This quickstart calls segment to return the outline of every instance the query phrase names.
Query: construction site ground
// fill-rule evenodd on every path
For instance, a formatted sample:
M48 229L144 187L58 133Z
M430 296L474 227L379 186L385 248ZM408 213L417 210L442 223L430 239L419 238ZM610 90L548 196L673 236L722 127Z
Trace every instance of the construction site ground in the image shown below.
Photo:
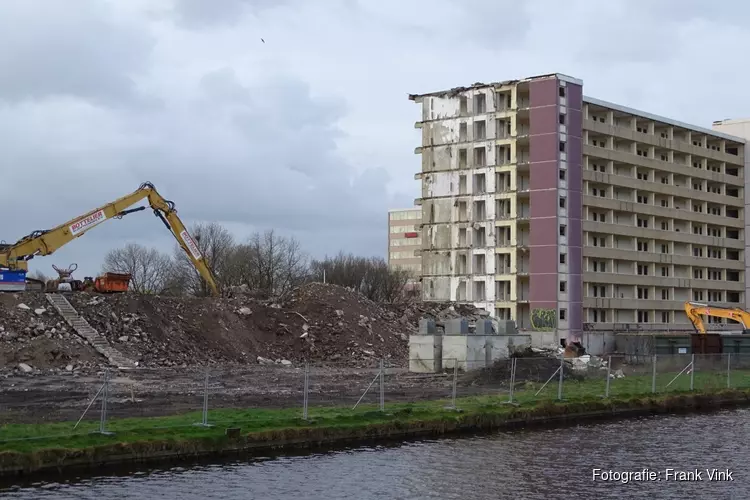
M309 364L310 405L354 405L376 375L381 358L386 363L385 394L388 401L416 401L451 397L452 374L419 375L408 372L408 335L416 331L420 317L433 317L439 321L460 316L477 319L481 313L474 309L441 304L377 304L351 290L336 286L315 283L303 286L285 301L261 301L239 291L231 298L178 298L129 294L107 295L84 293L65 294L72 306L118 351L138 364L134 370L116 370L68 325L41 293L0 294L0 423L77 420L101 386L106 370L111 376L108 401L110 418L168 415L202 409L205 377L208 370L210 407L273 408L302 406L305 362ZM487 392L475 379L461 382L461 394ZM379 399L379 383L375 383L363 401L373 403ZM98 408L93 408L86 418L98 418Z

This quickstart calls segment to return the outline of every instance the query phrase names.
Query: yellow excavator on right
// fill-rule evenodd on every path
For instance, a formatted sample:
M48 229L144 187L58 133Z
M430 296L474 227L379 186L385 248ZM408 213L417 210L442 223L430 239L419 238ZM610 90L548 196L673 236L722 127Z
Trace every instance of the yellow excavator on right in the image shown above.
M685 311L698 334L706 334L707 332L703 317L719 317L733 320L743 326L743 334L750 334L750 313L740 308L732 308L719 306L703 303L689 301L684 304Z

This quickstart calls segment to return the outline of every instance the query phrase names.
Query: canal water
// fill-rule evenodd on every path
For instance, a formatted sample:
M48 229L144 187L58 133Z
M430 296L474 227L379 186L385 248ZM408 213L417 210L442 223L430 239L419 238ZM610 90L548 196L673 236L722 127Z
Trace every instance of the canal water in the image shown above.
M442 499L554 499L558 498L601 499L651 498L656 499L750 499L750 410L742 409L709 414L653 417L546 430L517 431L486 436L415 442L389 447L373 447L301 456L195 466L145 469L101 477L57 478L44 482L11 486L0 490L1 498L38 500L67 499L123 500L288 499ZM593 469L620 472L636 472L645 469L657 474L658 480L644 481L635 476L631 482L593 480ZM733 481L710 481L707 469L730 470ZM700 471L703 478L666 475L669 468L677 471Z

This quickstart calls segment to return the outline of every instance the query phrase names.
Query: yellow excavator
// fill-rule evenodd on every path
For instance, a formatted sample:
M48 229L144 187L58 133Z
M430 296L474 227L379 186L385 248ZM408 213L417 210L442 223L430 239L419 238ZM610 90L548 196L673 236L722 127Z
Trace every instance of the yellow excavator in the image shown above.
M707 333L705 325L702 316L719 317L733 320L743 325L744 334L750 333L750 313L740 308L729 308L702 303L689 301L684 303L685 312L693 325L697 333L703 334Z
M140 185L136 191L49 230L37 230L22 238L13 244L0 243L0 290L14 290L16 286L24 286L27 280L28 261L37 256L50 255L61 247L108 219L119 219L128 214L147 209L145 206L130 208L134 204L146 199L154 213L172 233L214 295L218 295L219 291L215 278L206 260L195 241L178 216L174 203L162 197L151 183L147 182Z

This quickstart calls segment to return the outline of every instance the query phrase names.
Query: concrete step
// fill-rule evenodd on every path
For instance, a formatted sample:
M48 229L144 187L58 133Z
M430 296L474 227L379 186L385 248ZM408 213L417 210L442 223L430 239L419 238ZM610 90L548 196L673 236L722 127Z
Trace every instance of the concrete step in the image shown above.
M46 294L46 298L55 308L58 312L74 329L79 335L88 341L91 346L111 363L119 368L135 368L135 363L127 358L111 346L107 340L82 317L78 313L63 295L57 294Z

